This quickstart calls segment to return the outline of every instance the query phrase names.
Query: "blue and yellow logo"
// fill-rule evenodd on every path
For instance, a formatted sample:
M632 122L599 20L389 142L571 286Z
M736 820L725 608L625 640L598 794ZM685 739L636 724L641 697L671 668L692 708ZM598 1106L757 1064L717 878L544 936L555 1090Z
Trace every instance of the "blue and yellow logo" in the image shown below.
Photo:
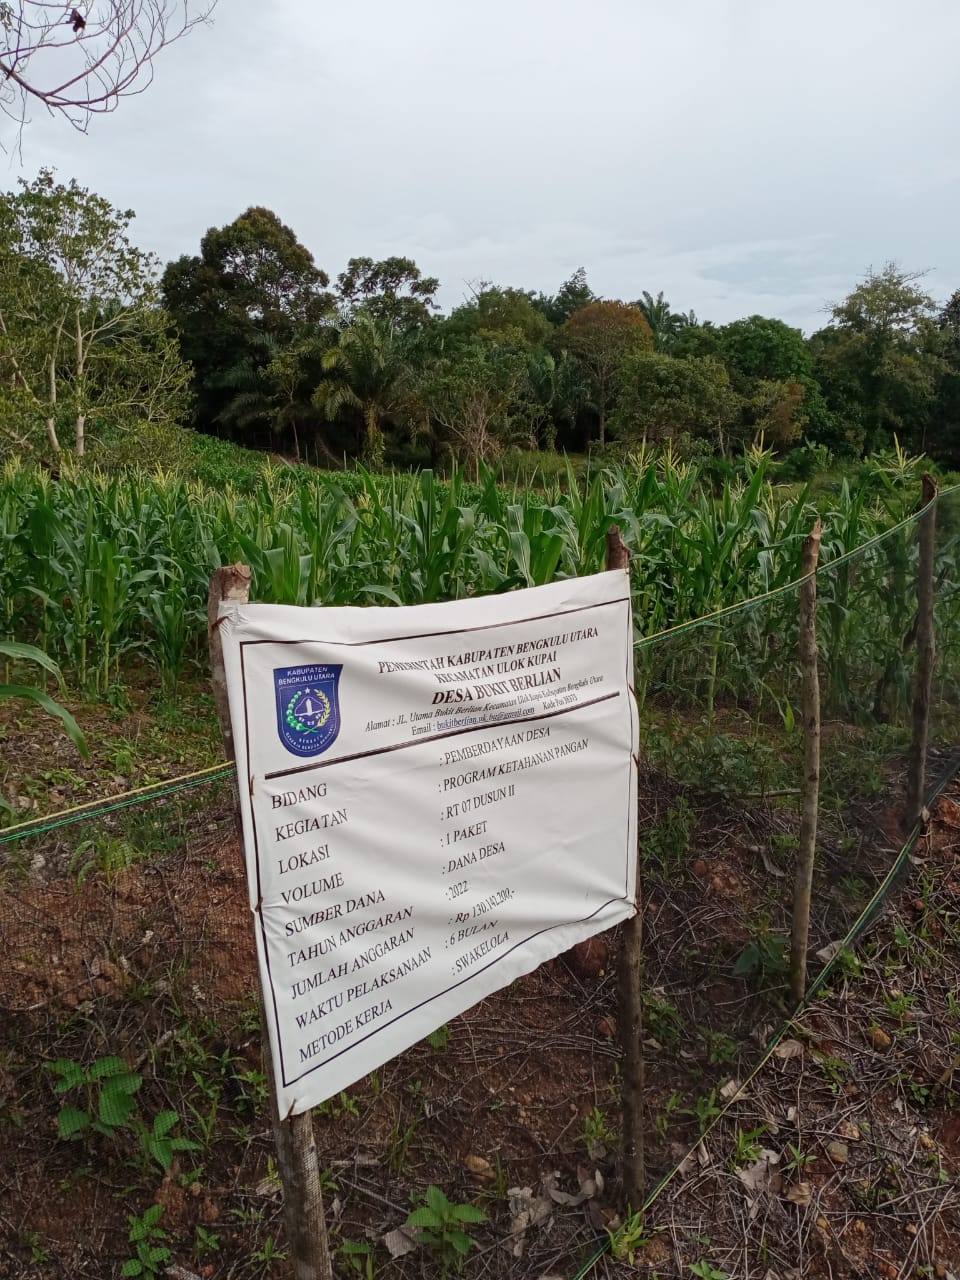
M283 744L289 752L302 758L320 755L334 743L340 731L339 681L343 665L324 664L274 669L278 733Z

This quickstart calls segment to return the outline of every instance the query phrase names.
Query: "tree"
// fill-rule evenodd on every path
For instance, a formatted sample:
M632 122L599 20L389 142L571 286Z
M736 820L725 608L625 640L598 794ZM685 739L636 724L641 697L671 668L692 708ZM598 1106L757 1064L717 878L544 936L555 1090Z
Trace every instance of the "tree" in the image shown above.
M246 431L260 421L272 430L274 416L269 412L241 422L229 409L238 393L256 390L260 373L277 355L301 344L330 324L334 301L327 289L329 278L290 229L269 209L254 206L225 227L210 229L202 239L199 256L185 256L167 265L162 283L165 302L177 325L184 354L194 367L195 425L208 431L216 422ZM312 386L303 388L307 407Z
M439 287L439 279L423 276L413 259L393 257L378 261L365 257L350 259L346 270L339 275L337 281L338 293L344 306L355 313L365 312L376 320L387 322L400 328L424 328L432 317L433 299Z
M443 356L429 365L418 380L418 397L424 408L429 429L437 434L455 458L473 470L478 479L480 462L495 459L508 443L533 444L533 435L523 406L529 395L529 360L523 352L478 339L458 349L454 356Z
M740 398L742 411L740 423L731 425L730 434L745 441L764 433L769 442L784 444L804 433L819 440L835 443L836 426L816 375L814 357L801 332L778 320L755 315L718 327L708 322L681 328L670 349L679 357L715 358L728 370L732 388Z
M555 354L554 371L552 376L553 390L552 415L558 435L565 446L575 447L578 442L577 429L580 418L592 412L592 391L589 378L583 368L568 350L561 349ZM557 441L550 441L551 448Z
M786 444L802 433L816 440L834 439L835 425L815 374L814 358L801 332L780 320L754 315L716 329L717 353L729 370L734 388L745 399L745 432L756 435L762 430L770 443Z
M960 466L960 290L956 290L943 308L937 319L941 354L945 367L938 390L936 404L931 416L937 427L931 434L929 449L934 457L952 467Z
M960 353L960 288L951 295L951 297L940 311L937 321L938 327L956 349Z
M716 330L720 355L730 371L743 379L788 380L812 376L814 362L800 331L779 320L754 315L723 326Z
M252 207L230 224L222 228L209 230L202 240L200 259L186 259L194 270L214 272L212 283L220 292L215 301L236 318L282 341L290 337L299 326L320 324L331 312L334 298L325 290L330 281L327 273L317 267L310 253L272 211L262 207Z
M189 0L96 0L82 10L38 0L4 0L0 5L0 107L22 128L32 101L66 117L76 128L85 129L92 115L113 111L122 97L142 92L151 83L155 55L209 17L214 3L195 5Z
M847 298L831 307L832 323L810 342L817 359L817 374L827 394L830 406L843 421L858 424L858 445L868 453L895 433L922 449L941 377L947 368L940 353L942 343L936 327L936 307L931 297L916 284L924 273L907 272L891 261L879 271L872 270Z
M541 293L531 301L554 326L560 326L577 311L599 300L588 284L585 270L580 266L567 281L562 284L556 295L550 296Z
M670 353L679 357L695 356L700 357L713 357L722 360L721 343L721 330L710 321L699 323L690 323L677 334Z
M247 438L251 431L261 427L268 429L272 426L273 410L264 374L269 362L278 354L277 341L270 334L262 334L259 343L259 351L255 354L252 346L248 349L239 348L235 361L227 368L215 372L208 380L208 386L224 394L225 400L214 421L231 429L242 438Z
M903 271L896 262L887 262L879 272L870 267L866 278L842 301L832 306L831 313L836 325L857 333L865 333L877 338L912 337L920 325L936 315L936 306L931 296L915 285L927 273Z
M668 439L684 433L701 437L710 437L723 453L727 453L729 428L739 419L741 406L724 366L712 357L679 358L651 351L639 351L627 356L620 370L615 424L620 435L628 441L639 436L643 442Z
M41 260L19 251L21 228L14 197L8 195L0 204L0 382L3 398L0 414L5 448L17 452L31 452L38 423L42 421L51 450L59 453L56 352L51 337L51 317L66 316L66 304L61 283L54 271Z
M444 337L469 338L484 334L498 336L516 345L523 345L529 348L545 345L553 330L552 325L535 305L530 294L518 289L502 288L484 282L478 285L471 300L456 308L442 325Z
M313 399L313 393L323 373L323 359L334 341L333 330L323 329L312 335L308 333L277 353L261 371L261 377L266 385L273 429L277 432L291 431L295 456L300 461L300 437L305 430L311 433L316 451L324 450L332 462L335 458L320 432L321 414Z
M688 314L673 312L660 290L655 300L648 291L644 290L641 299L631 304L642 311L653 333L654 350L661 352L670 350L674 345L677 337L684 328L697 322L692 312Z
M758 379L754 383L745 404L745 420L755 441L762 439L769 445L781 447L796 441L810 424L806 405L807 393L805 385L795 380L776 380Z
M60 425L66 414L71 418L75 453L81 457L86 452L87 424L92 415L111 426L130 429L138 422L178 419L186 410L189 372L182 362L176 342L168 335L169 320L159 309L156 259L133 246L127 233L134 213L120 211L76 183L57 184L51 171L44 169L32 183L21 180L19 193L8 193L0 202L0 355L24 404L30 402L34 416L42 418L52 452L61 452Z
M559 389L557 361L549 352L541 349L535 349L529 352L527 359L527 371L528 411L526 416L532 442L552 451L556 446L556 419Z
M807 343L814 360L816 381L825 399L833 426L832 432L819 432L818 439L836 452L862 454L868 433L865 418L868 409L861 395L860 372L845 357L847 336L834 326L828 326L812 335Z
M282 437L289 434L295 460L302 461L301 443L312 443L316 453L324 452L330 462L337 463L340 455L330 448L323 429L327 419L314 400L315 389L323 377L323 357L337 341L333 328L326 327L298 338L283 348L268 334L263 335L261 353L255 363L249 352L242 354L236 364L216 376L216 386L232 395L215 420L233 430L242 437L261 430Z
M314 394L314 404L332 421L345 409L358 410L362 420L361 437L361 452L368 466L379 470L384 460L384 427L389 420L401 417L409 403L412 372L410 338L398 332L393 326L366 313L361 313L340 334L338 345L329 350L323 358L323 366L329 377L320 383Z
M599 441L602 447L606 438L606 419L616 397L618 373L628 356L652 348L653 336L647 320L638 308L619 302L594 302L573 313L562 327L560 338L587 372L593 387L593 397L599 421Z

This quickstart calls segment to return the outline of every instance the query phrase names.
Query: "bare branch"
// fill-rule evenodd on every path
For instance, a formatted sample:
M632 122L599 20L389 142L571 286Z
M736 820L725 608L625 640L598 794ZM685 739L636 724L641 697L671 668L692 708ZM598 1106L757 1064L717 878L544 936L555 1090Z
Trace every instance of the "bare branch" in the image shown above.
M22 128L31 102L40 102L53 114L63 114L78 130L85 131L92 116L113 111L122 97L143 92L153 80L153 60L160 51L209 18L216 0L96 0L81 9L39 0L0 0L0 108Z

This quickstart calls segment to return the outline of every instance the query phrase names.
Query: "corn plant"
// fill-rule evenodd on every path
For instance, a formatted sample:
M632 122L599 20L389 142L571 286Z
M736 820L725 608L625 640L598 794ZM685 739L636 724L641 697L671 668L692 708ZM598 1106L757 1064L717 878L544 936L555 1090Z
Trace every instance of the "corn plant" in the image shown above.
M11 663L31 662L50 672L62 686L62 677L58 665L40 649L20 642L0 640L0 654L6 669L6 680L0 683L0 702L17 699L25 700L38 706L45 712L59 719L70 738L84 757L89 754L84 736L72 714L63 706L52 698L43 688L11 682ZM9 814L13 812L11 805L0 794L0 809Z
M210 572L239 558L251 564L253 599L292 604L414 604L510 590L603 569L606 531L616 522L633 552L631 572L637 639L698 623L681 641L638 649L637 686L641 700L699 707L710 723L723 707L748 707L755 721L788 715L795 682L796 592L778 593L798 577L802 541L819 512L824 522L820 580L820 639L826 713L864 721L904 715L911 671L912 586L916 553L913 525L859 552L864 543L907 515L915 500L913 463L901 455L879 460L868 486L842 485L815 505L808 492L787 493L768 482L768 456L758 451L715 494L702 484L695 466L647 449L626 466L595 470L581 478L568 466L565 484L542 494L500 484L496 472L481 467L476 485L457 472L444 484L429 470L416 475L330 474L263 464L256 478L210 487L168 471L104 473L66 466L58 482L27 464L7 464L0 476L0 638L37 645L78 686L103 696L122 677L128 662L148 660L169 693L191 663L205 661L205 601ZM957 527L939 548L940 688L952 696L959 659L960 593L954 571ZM712 617L717 611L768 594L770 600L731 616Z

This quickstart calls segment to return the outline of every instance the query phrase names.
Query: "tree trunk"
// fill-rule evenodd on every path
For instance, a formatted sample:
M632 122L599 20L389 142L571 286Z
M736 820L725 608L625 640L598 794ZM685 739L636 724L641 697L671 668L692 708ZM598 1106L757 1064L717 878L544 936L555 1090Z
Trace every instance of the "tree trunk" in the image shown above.
M40 407L41 403L22 370L14 352L8 349L6 357L9 361L12 372L11 386L18 385L30 398L36 406ZM50 444L55 454L60 455L60 446L55 427L55 418L48 414L45 418L45 427ZM0 332L6 336L8 332L4 316L0 311ZM55 377L52 383L55 396Z
M622 1112L623 1119L622 1148L624 1196L629 1211L638 1212L643 1202L645 1174L643 1119L644 1091L644 1066L642 1024L642 920L639 878L635 914L623 925L618 973L619 1009L619 1029L623 1056ZM629 574L630 554L616 525L607 532L607 570L626 569Z
M75 383L77 406L75 432L75 452L78 457L83 457L85 450L85 425L86 415L84 405L84 386L85 352L81 322L80 311L78 307L75 316L76 376Z
M333 1280L332 1264L324 1218L323 1202L311 1111L285 1119L277 1111L272 1055L267 1044L264 1054L277 1153L277 1160L283 1191L284 1215L294 1280ZM235 753L219 627L219 607L221 602L247 603L252 572L248 566L237 564L216 571L211 577L208 601L208 627L212 682L226 759L234 760ZM240 826L239 807L235 811L238 830ZM267 1008L261 990L261 1009Z
M791 999L799 1005L805 995L807 956L818 815L820 764L820 699L816 629L816 576L821 540L821 524L818 519L803 546L802 576L807 579L800 588L800 660L802 684L802 712L804 736L804 762L801 795L801 823L794 895L790 968Z
M907 779L907 825L911 826L922 818L929 728L930 703L935 654L934 581L935 559L936 505L932 505L937 495L937 486L931 475L924 473L922 480L921 506L927 509L919 520L919 557L917 587L917 652L914 681L912 715L912 740Z
M372 470L381 470L383 465L384 451L383 434L380 427L379 414L375 406L371 406L365 411L366 427L366 436L362 451L365 464Z
M55 419L48 416L45 420L45 427L50 444L55 454L59 456L61 452L61 448L56 431Z
M48 361L48 377L49 397L48 402L49 408L45 423L48 438L56 456L62 452L56 430L56 417L55 413L57 398L56 365L56 355L51 354Z

